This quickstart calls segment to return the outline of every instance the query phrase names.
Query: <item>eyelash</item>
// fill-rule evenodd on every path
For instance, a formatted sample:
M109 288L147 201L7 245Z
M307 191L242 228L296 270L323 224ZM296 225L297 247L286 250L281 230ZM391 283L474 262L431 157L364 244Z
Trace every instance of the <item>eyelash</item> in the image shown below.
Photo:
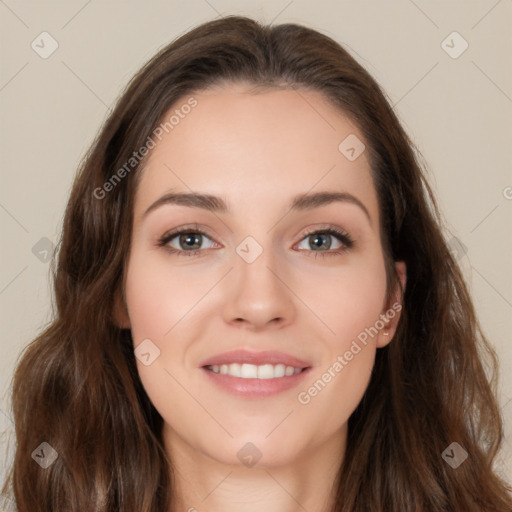
M355 243L348 233L342 230L336 228L328 227L329 228L311 230L304 234L300 241L314 234L326 234L331 235L338 239L344 246L341 248L336 250L320 251L310 251L306 250L305 252L311 252L315 253L315 259L319 253L321 257L332 256L338 256L342 254L353 247ZM181 234L200 234L210 238L202 229L186 226L165 234L158 240L158 246L163 247L169 252L178 256L185 256L187 257L194 256L205 250L199 249L191 251L185 251L172 248L167 245L172 239Z

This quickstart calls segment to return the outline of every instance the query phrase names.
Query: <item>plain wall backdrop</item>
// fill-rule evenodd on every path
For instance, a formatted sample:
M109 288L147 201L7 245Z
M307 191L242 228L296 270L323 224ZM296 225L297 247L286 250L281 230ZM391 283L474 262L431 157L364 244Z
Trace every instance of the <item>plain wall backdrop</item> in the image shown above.
M499 398L505 421L505 443L497 468L511 482L512 478L512 241L511 232L512 206L511 140L512 130L512 0L447 1L405 0L395 1L271 0L109 1L28 1L0 0L0 107L2 112L0 218L2 236L0 275L1 326L0 395L0 479L14 451L13 425L10 416L10 385L14 368L21 351L51 319L51 288L48 257L59 236L64 210L79 162L129 79L156 51L197 24L228 14L245 14L267 23L301 23L320 31L341 43L381 83L405 128L422 153L446 224L446 233L464 271L481 323L500 358Z

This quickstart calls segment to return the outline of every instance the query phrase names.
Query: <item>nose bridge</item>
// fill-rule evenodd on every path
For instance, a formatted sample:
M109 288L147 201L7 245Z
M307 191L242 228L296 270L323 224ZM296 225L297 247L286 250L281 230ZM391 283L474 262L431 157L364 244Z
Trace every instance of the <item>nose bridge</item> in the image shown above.
M267 234L259 236L261 243L257 240L255 236L249 235L235 248L236 254L233 271L231 273L232 285L224 312L226 322L243 321L255 328L261 327L271 322L287 323L292 320L294 309L293 301L289 290L285 284L284 276L280 276L278 257L273 249L271 237Z

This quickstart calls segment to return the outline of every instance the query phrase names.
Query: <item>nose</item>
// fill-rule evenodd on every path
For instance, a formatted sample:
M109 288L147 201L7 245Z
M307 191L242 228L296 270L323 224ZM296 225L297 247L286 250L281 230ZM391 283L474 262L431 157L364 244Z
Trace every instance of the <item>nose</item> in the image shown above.
M227 281L226 300L223 307L223 317L226 322L255 332L270 328L280 329L293 322L296 314L296 306L293 294L287 282L285 273L277 268L276 261L270 249L265 249L255 261L249 263L235 253L235 263Z

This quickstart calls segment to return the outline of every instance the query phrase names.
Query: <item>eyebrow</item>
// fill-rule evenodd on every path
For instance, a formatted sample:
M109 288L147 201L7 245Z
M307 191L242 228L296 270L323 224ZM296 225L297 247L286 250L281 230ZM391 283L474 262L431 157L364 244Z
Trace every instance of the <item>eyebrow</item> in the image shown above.
M172 204L194 208L198 208L213 212L224 213L230 212L227 202L221 197L208 194L195 192L185 193L179 193L169 192L164 195L151 204L145 211L142 216L143 219L152 211L163 205ZM347 192L343 192L321 191L322 192L312 193L300 194L292 198L289 210L294 211L306 211L328 205L335 202L348 203L358 206L364 213L371 223L371 218L367 208L358 198Z

